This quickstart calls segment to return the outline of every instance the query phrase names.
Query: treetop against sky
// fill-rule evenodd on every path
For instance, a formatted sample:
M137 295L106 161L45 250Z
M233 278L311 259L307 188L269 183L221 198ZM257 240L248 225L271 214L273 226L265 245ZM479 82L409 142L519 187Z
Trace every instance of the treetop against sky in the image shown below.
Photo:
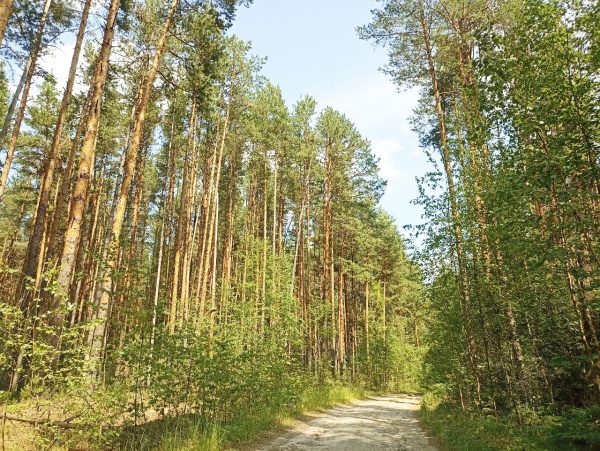
M392 81L377 69L387 64L386 51L360 39L355 31L356 27L367 24L371 19L371 9L378 7L376 1L342 0L257 0L248 8L240 8L229 32L252 43L252 54L268 58L261 72L280 88L289 107L306 94L316 98L320 110L330 106L343 113L356 125L361 134L371 141L374 153L380 158L380 176L389 182L381 204L396 220L397 226L421 223L422 207L410 204L418 195L415 177L423 175L430 167L425 154L419 149L417 135L412 131L409 119L418 99L418 92L414 90L398 92ZM41 65L56 76L60 86L66 83L73 40L68 38L44 59Z

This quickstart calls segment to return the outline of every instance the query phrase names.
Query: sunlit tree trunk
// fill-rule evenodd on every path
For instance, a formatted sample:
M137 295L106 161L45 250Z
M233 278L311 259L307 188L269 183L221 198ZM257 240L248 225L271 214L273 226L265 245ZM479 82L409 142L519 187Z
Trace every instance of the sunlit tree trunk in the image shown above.
M90 110L84 135L77 178L71 199L67 229L65 233L64 246L62 254L60 270L57 283L57 293L56 304L62 297L67 296L76 261L77 251L80 243L84 216L95 157L95 153L102 102L108 72L109 60L112 47L117 16L121 0L112 0L108 13L103 40L96 66L94 77L90 89L93 93L90 103Z
M68 154L67 163L62 175L60 186L54 208L51 214L48 237L48 242L46 248L46 259L51 262L62 245L60 230L64 217L68 217L68 211L63 211L68 208L68 204L70 189L73 179L73 175L75 164L75 159L84 131L90 109L93 91L89 90L81 112L79 123Z
M0 45L2 44L7 25L12 12L12 9L14 0L0 0Z
M37 206L36 217L29 242L28 250L23 271L25 278L38 279L36 273L44 254L40 254L48 223L48 209L56 164L60 155L62 134L73 89L80 52L86 28L88 15L91 5L91 0L86 0L82 14L68 77L67 85L64 92L50 148L47 154L40 189L40 198ZM34 286L32 292L24 284L22 296L26 297L34 294L38 286Z
M125 170L114 218L110 234L111 240L108 250L108 258L101 275L100 298L97 304L99 325L93 329L90 339L90 350L89 355L90 359L99 358L101 352L110 305L112 278L113 272L116 266L116 254L119 249L119 242L131 185L134 175L137 158L143 134L146 115L152 89L165 48L168 33L178 4L178 0L172 0L156 49L149 72L139 90L131 141L125 164ZM98 375L97 371L92 371L90 376L93 381Z
M476 388L478 400L478 404L481 404L481 384L478 368L476 342L471 329L469 312L470 304L470 286L465 261L463 238L456 196L456 192L450 157L450 150L448 144L444 109L442 103L442 96L438 84L438 80L434 60L435 56L432 48L429 27L426 17L423 1L419 0L419 20L421 27L426 59L431 80L431 85L435 102L442 154L442 160L446 177L456 250L459 273L459 281L461 289L461 311L463 317L467 348L471 369L476 380Z

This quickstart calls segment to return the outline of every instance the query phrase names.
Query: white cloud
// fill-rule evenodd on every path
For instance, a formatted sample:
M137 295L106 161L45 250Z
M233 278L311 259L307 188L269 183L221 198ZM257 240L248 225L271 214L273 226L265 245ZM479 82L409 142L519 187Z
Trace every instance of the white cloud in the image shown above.
M387 188L387 192L390 193L401 186L406 183L406 178L400 165L400 156L404 150L401 144L397 141L393 139L385 139L383 140L376 140L372 142L372 149L374 154L380 158L379 166L380 168L379 173L382 178L388 181Z
M351 121L355 123L361 132L367 136L378 136L383 128L389 132L391 126L395 133L412 134L408 120L416 104L418 93L414 90L398 92L394 84L382 73L372 72L367 79L363 77L352 79L345 83L326 87L322 93L316 96L320 101L320 107L330 106L346 114Z

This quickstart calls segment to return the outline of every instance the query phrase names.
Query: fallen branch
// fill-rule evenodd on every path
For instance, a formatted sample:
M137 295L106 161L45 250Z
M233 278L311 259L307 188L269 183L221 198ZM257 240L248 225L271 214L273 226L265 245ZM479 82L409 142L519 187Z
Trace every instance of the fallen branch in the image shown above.
M6 413L4 414L5 418L9 420L21 422L34 425L36 428L38 425L47 424L54 426L65 428L73 428L81 425L73 424L72 421L78 417L76 416L63 421L47 419L42 419L22 417Z
M75 420L83 415L83 413L79 413L65 420L54 420L47 418L33 418L23 417L6 413L5 414L5 419L30 424L36 427L39 425L47 425L59 427L64 428L81 428L89 426L89 424L77 423L73 423L73 420ZM126 412L119 412L109 416L105 419L110 420L120 416Z

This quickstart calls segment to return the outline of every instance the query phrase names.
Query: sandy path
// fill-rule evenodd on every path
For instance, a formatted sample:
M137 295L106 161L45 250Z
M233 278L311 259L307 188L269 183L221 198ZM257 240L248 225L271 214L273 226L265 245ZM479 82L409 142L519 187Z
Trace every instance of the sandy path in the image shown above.
M366 451L370 450L399 451L417 450L422 451L434 451L418 421L420 397L407 395L392 395L358 401L350 405L339 406L321 414L309 415L298 421L296 426L278 437L272 439L253 449L257 451L307 451L311 450L324 451Z

